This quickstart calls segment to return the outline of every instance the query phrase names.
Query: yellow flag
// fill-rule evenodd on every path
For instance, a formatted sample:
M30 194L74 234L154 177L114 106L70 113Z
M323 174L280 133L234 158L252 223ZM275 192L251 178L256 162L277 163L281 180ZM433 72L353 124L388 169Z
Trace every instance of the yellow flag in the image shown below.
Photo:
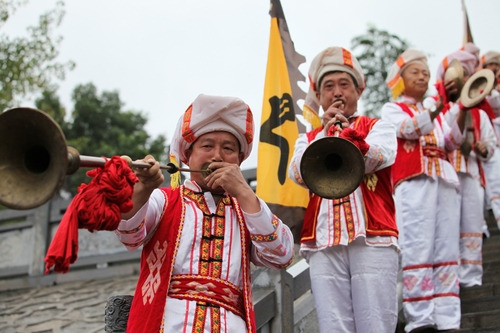
M302 113L296 102L301 98L305 98L305 92L301 90L297 83L306 79L298 69L299 65L305 61L304 57L296 52L290 37L281 5L280 0L271 0L271 7L270 12L271 18L270 37L266 73L258 149L257 182L256 192L270 207L272 211L291 227L297 242L304 212L308 202L308 191L294 183L288 176L287 169L294 150L294 145L299 133L305 131L305 127L297 120L296 115Z

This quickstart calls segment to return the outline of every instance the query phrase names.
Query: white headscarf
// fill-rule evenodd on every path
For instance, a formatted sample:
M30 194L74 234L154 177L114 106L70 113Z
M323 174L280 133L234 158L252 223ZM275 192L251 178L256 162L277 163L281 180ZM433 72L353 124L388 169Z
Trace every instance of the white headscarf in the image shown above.
M200 94L193 102L179 119L174 135L170 149L170 154L171 162L175 164L179 160L186 164L189 162L185 153L197 138L206 133L218 131L224 131L233 134L238 140L240 144L240 149L245 159L251 154L254 131L254 124L252 112L247 104L239 98L231 97L213 96Z
M401 76L402 72L412 63L420 63L424 65L429 70L427 62L427 58L425 54L417 50L413 49L408 49L402 53L391 67L389 71L388 75L386 79L386 83L392 92L393 99L397 99L404 91L404 82Z
M481 58L481 64L483 67L488 64L493 63L499 64L500 66L500 52L492 51L487 51Z
M312 124L313 128L319 127L321 123L319 119L319 101L315 95L319 88L318 83L326 73L337 71L349 73L354 79L358 87L365 88L365 78L361 67L355 56L347 49L340 47L329 47L315 56L311 63L308 74L310 85L305 101L303 113L305 118Z

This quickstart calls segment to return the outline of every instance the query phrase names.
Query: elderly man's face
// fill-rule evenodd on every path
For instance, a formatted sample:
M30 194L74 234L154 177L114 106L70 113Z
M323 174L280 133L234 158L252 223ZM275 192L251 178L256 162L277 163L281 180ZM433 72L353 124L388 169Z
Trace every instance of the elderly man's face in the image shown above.
M239 142L234 135L228 132L222 131L212 132L201 135L186 152L186 155L188 159L188 164L191 169L200 170L205 163L218 162L226 162L240 165L243 160L243 153L240 152L240 147ZM203 188L206 189L203 173L193 172L190 178Z
M405 88L404 93L406 95L414 98L420 101L424 96L428 89L428 85L430 77L430 74L427 67L423 64L419 63L412 63L403 71L401 75L403 79Z
M349 117L357 111L357 103L362 93L363 89L356 86L351 75L345 72L334 72L325 75L322 80L320 88L317 97L323 110L327 110L334 101L340 100L344 104L339 108L342 110L345 117Z

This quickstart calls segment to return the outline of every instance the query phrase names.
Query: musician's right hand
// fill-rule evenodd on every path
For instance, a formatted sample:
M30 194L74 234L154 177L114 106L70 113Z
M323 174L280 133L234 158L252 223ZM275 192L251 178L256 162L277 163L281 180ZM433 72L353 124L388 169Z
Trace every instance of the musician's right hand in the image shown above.
M149 189L154 189L160 187L164 180L164 176L160 169L160 165L158 161L151 155L146 155L142 161L151 165L153 165L149 168L133 168L140 182L144 188Z
M459 91L457 86L455 80L451 79L449 79L444 82L444 85L445 89L448 97L456 95L458 95Z

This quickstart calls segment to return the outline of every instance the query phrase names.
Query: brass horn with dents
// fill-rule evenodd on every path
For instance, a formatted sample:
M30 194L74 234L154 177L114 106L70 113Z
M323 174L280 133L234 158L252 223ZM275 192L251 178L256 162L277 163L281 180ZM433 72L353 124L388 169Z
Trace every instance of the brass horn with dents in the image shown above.
M489 69L482 69L473 74L465 83L461 91L460 98L461 104L467 108L473 107L483 101L486 96L490 94L496 83L494 72Z
M50 200L60 189L66 175L72 174L82 167L101 167L106 163L106 158L80 155L76 149L67 146L64 135L58 124L47 114L39 110L31 108L14 108L0 114L0 204L13 209L29 209L37 207ZM201 172L207 175L212 171L204 165L202 170L196 170L180 168L170 163L159 167L170 173L182 171L195 172ZM143 168L150 168L150 164L139 161L132 161L128 158L130 167Z
M363 179L365 172L365 165L364 158L360 150L350 141L337 136L330 136L319 139L310 144L304 152L301 160L300 169L303 181L311 191L322 198L331 199L338 199L346 196L355 191Z

